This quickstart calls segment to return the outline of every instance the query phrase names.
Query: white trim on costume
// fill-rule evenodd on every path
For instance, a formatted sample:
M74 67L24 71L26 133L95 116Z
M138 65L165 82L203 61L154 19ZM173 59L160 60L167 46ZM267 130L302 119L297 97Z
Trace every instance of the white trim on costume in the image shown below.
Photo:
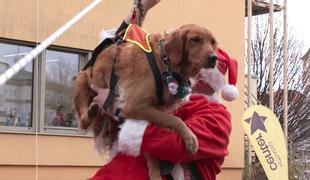
M126 119L123 125L121 125L119 134L118 145L118 151L126 154L132 156L139 156L143 137L146 128L149 123L148 121L144 120L143 120Z

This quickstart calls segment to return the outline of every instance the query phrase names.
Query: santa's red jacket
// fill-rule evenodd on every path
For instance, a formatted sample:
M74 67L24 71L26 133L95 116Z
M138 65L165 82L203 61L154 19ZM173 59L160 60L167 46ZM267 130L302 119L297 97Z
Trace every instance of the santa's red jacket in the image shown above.
M228 153L227 147L229 142L229 137L231 130L231 118L230 114L222 104L208 101L206 97L202 95L192 95L187 103L183 104L174 114L182 119L198 138L199 148L197 153L191 154L186 151L182 138L177 134L166 129L151 125L147 121L137 120L126 120L120 131L118 142L114 144L113 150L114 154L112 160L97 171L96 175L90 180L148 180L148 170L142 153L148 153L162 160L170 161L176 165L172 172L175 179L185 179L187 171L182 168L182 164L193 160L203 180L214 180L216 176L221 170L221 165L223 164L224 158Z

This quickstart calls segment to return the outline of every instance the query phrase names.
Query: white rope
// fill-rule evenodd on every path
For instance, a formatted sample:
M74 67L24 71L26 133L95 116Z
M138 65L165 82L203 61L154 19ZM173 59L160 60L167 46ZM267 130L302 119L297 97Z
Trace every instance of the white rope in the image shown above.
M21 59L10 68L2 74L1 73L0 80L0 86L2 86L8 80L12 77L28 63L46 48L54 41L59 37L72 26L82 17L91 10L102 1L100 0L94 0L93 2L81 11L69 21L50 36L38 46L28 54Z

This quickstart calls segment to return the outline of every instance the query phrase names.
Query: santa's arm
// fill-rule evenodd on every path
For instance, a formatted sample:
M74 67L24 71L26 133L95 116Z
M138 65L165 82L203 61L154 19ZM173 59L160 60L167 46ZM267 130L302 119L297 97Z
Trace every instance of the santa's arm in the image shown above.
M191 154L186 151L183 140L179 135L163 128L160 128L154 125L150 125L147 121L137 120L126 120L120 131L119 138L119 149L120 151L129 155L136 156L142 153L148 153L162 160L170 161L176 163L190 161L198 159L222 157L228 154L227 149L231 130L230 119L230 114L223 105L216 103L211 103L200 97L192 97L192 101L178 110L175 114L185 121L186 124L193 132L197 136L199 144L199 148L197 153Z

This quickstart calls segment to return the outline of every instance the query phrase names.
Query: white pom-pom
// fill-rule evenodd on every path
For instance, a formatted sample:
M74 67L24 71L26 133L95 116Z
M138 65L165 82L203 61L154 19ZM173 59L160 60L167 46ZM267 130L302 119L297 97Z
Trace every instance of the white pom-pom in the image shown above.
M237 99L237 98L239 95L238 89L235 86L231 85L225 85L222 89L221 94L222 98L227 101L232 101L236 99Z

